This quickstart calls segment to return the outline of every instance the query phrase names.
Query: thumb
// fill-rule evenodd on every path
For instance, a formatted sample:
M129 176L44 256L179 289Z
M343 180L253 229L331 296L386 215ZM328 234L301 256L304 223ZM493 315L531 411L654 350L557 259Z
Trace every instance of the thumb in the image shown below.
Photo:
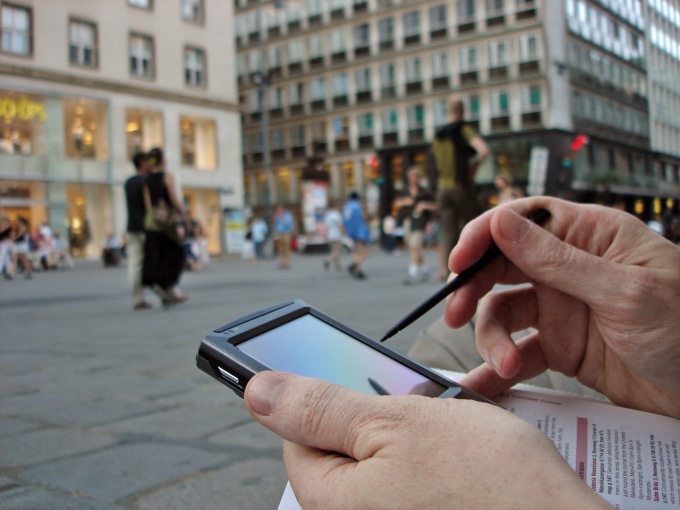
M255 419L281 437L291 442L324 450L342 453L361 461L361 451L360 442L362 431L361 422L366 423L368 413L373 414L379 397L364 395L324 381L282 372L265 371L254 376L247 385L244 396L247 408Z
M593 304L601 303L611 296L612 272L612 264L598 256L592 255L576 247L561 240L546 230L508 208L500 211L491 220L491 230L494 240L507 259L531 280L559 290L586 303Z

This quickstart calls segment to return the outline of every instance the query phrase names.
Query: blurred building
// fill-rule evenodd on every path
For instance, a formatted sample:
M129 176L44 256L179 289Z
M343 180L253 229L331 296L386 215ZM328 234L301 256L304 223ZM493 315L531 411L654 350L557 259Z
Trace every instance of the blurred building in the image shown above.
M370 197L379 186L379 214L387 213L394 194L404 186L409 165L427 166L427 148L437 129L446 123L446 105L454 94L466 103L468 120L475 124L492 147L493 155L478 175L482 201L492 198L492 178L498 170L508 172L531 192L606 203L647 215L669 208L677 212L680 189L678 65L679 11L677 1L604 0L236 0L235 33L237 42L239 95L242 114L246 202L257 207L264 205L267 170L265 165L262 104L267 109L267 144L271 158L271 200L277 203L300 204L305 172L311 158L322 160L329 179L330 200L339 200L355 189ZM263 67L269 80L264 99L258 81Z
M225 210L243 208L243 195L234 42L229 21L233 16L233 3L219 0L1 0L0 91L0 206L11 216L21 215L29 218L32 229L46 222L69 237L74 254L97 256L108 231L123 237L127 220L123 183L134 171L130 159L134 152L161 146L165 151L168 170L174 175L179 191L192 215L208 227L210 252L219 253L224 249L223 232Z

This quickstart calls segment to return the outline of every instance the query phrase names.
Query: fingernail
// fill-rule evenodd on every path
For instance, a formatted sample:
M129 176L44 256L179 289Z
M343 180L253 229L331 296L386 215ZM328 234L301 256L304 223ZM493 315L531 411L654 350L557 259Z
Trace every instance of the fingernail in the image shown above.
M505 354L505 348L500 345L494 348L491 353L490 360L493 367L496 372L500 373L504 358Z
M288 381L285 377L270 371L265 371L249 382L247 389L247 395L250 406L255 413L262 415L271 415L277 404L283 392Z
M513 243L518 243L522 242L529 232L532 226L532 222L509 210L501 211L500 226L501 234L509 241Z

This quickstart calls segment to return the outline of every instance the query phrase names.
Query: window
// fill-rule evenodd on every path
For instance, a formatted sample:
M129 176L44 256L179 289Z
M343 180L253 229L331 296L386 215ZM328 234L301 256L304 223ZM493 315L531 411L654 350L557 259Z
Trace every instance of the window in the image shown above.
M414 12L405 13L403 16L403 22L404 38L407 39L420 36L420 11L412 11Z
M344 29L338 29L331 32L330 37L331 49L331 53L334 54L344 53L346 51L347 41L347 31Z
M44 155L44 129L47 113L44 97L0 89L0 126L0 154Z
M249 113L258 113L261 109L261 93L259 89L249 92L248 97L248 109Z
M383 133L398 133L398 111L394 108L390 108L382 111L382 123Z
M269 90L269 99L268 106L270 110L278 110L283 108L283 91L282 87L271 87Z
M477 59L477 49L475 45L470 45L461 48L460 53L460 68L462 72L468 71L472 71L477 70L478 66Z
M526 62L538 60L540 56L539 51L539 40L537 34L531 34L519 38L519 56L520 62Z
M449 77L448 58L448 53L444 51L442 52L437 52L432 54L432 74L433 78L445 77Z
M437 6L431 7L429 11L430 21L430 30L433 32L441 30L446 29L447 21L447 14L446 5L442 4Z
M381 48L392 47L394 39L394 20L392 16L387 18L381 19L378 22L379 41Z
M186 21L197 23L203 23L204 17L204 0L182 0L182 19Z
M2 52L12 54L24 56L28 56L32 54L32 23L31 10L27 8L2 3L2 18L1 32L2 48Z
M478 94L473 94L468 97L467 105L468 119L472 121L478 120L480 116L480 98Z
M502 16L504 13L504 0L486 0L486 9L487 17L491 17Z
M504 91L498 91L492 92L492 100L491 104L492 110L492 114L494 117L501 116L505 116L509 114L509 96L507 91L503 90Z
M128 0L128 4L131 6L149 10L150 9L152 8L152 0Z
M420 103L415 105L410 105L407 109L407 120L409 132L410 131L418 129L423 129L424 125L424 107Z
M380 80L383 98L387 98L396 96L396 77L395 64L390 62L381 64L380 69Z
M130 72L133 77L152 79L154 78L154 46L152 37L135 34L131 34L129 38L130 64Z
M348 96L348 78L346 73L341 73L333 76L333 97Z
M475 0L457 0L457 8L458 22L459 24L468 23L474 21L475 15Z
M97 35L96 26L92 23L76 20L71 20L69 24L69 60L71 64L87 67L97 67Z
M506 41L496 41L489 43L489 67L491 68L505 66L508 64L508 49Z
M183 165L198 169L211 170L217 168L216 143L216 133L215 122L211 120L182 116L180 119L180 136L181 160Z
M314 35L316 36L311 36L308 40L309 58L311 59L323 57L324 51L323 38L319 35Z
M358 116L358 135L361 137L372 136L374 131L374 122L372 113L365 113Z
M86 159L92 159L100 161L105 161L109 159L109 151L108 146L109 134L107 129L108 123L107 105L103 102L74 98L64 98L63 103L65 154L67 158Z
M363 24L359 25L354 28L354 48L361 48L368 47L370 43L370 28L368 22Z
M371 91L371 68L365 68L356 70L356 88L358 93L362 92Z
M533 112L541 110L541 87L538 85L530 85L522 88L522 112Z
M334 137L337 141L338 139L345 140L349 138L350 121L348 117L333 117L333 129Z
M131 159L134 154L140 151L148 151L155 147L164 147L163 130L163 121L162 114L158 112L136 109L128 109L126 113L125 127L126 133L127 151L128 159Z
M303 53L303 45L300 39L289 41L288 46L288 64L294 64L302 62L304 56Z
M189 86L206 88L207 83L206 74L206 68L207 66L205 53L202 49L187 47L184 51L185 84Z
M303 125L298 125L290 128L290 133L291 147L306 147L305 126Z
M304 83L292 83L289 88L289 103L292 105L301 105L304 101Z
M440 99L433 102L433 113L434 125L438 128L443 126L448 123L448 101L445 99Z
M406 76L406 83L415 83L421 81L421 61L419 57L409 58L405 60Z
M325 78L316 78L311 81L311 101L325 101L326 95L326 85Z

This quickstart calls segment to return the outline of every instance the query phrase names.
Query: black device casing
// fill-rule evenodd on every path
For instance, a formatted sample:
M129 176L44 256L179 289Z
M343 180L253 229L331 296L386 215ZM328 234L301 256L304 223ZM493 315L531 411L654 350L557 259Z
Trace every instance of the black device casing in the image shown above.
M203 338L196 357L197 367L230 388L238 395L243 398L245 388L250 379L259 372L271 369L246 354L237 348L238 344L300 317L309 314L340 330L373 349L447 388L438 398L458 398L476 400L481 402L493 404L490 400L472 391L467 389L403 355L351 329L300 300L294 300L264 309L231 322L215 330Z

